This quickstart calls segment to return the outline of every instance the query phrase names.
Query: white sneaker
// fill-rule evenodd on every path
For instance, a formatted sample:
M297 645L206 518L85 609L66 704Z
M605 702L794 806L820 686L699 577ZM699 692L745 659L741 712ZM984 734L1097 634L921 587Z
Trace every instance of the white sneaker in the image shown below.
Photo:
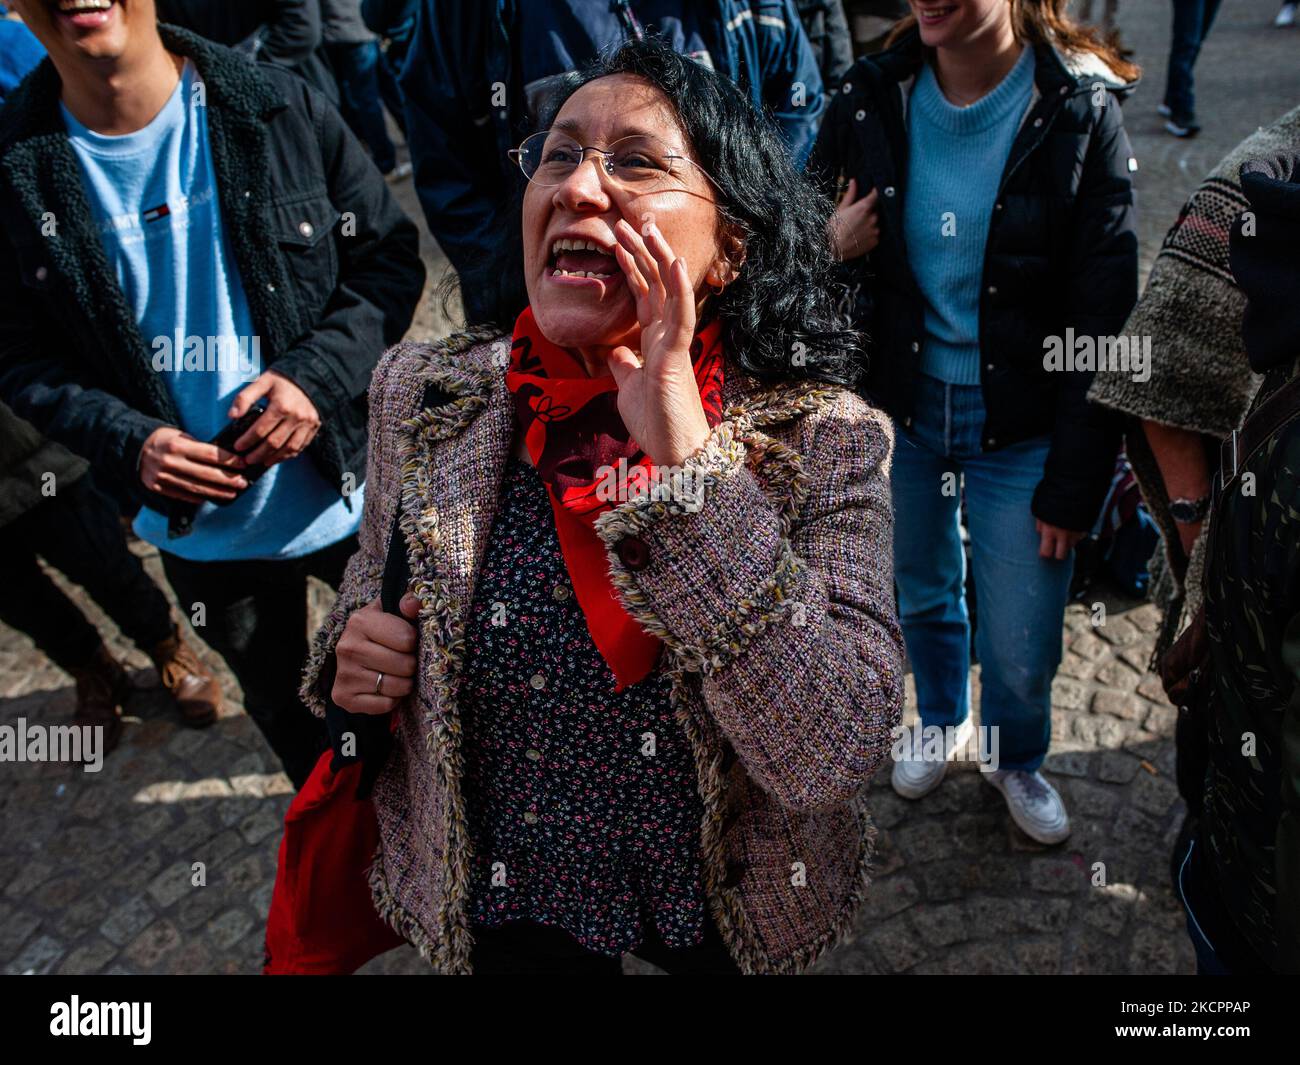
M1273 22L1273 26L1279 28L1284 28L1296 25L1298 18L1300 18L1300 4L1288 2L1283 4Z
M1040 772L1000 770L985 774L989 782L1002 793L1013 821L1029 837L1042 844L1056 844L1067 838L1070 833L1069 819L1060 796Z
M947 764L968 741L973 731L973 723L969 717L951 732L945 729L943 758L935 757L937 751L930 751L928 758L925 749L925 729L919 724L911 729L911 746L902 759L896 761L891 774L891 783L897 794L908 799L918 799L932 791L940 784L946 772Z
M1171 118L1173 113L1171 108L1166 103L1162 103L1157 106L1157 113L1162 117L1167 118Z

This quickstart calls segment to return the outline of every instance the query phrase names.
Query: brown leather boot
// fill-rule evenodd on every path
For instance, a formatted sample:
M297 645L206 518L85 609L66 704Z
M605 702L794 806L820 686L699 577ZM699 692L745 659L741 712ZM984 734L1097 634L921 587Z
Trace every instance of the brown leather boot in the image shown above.
M157 669L163 685L173 697L186 723L194 727L207 727L215 721L222 705L223 698L219 683L194 650L183 638L178 625L174 625L172 634L148 651Z
M103 753L107 754L118 745L123 727L120 715L121 707L130 691L130 682L122 666L102 642L86 665L72 672L76 685L77 707L73 724L80 726L103 726Z

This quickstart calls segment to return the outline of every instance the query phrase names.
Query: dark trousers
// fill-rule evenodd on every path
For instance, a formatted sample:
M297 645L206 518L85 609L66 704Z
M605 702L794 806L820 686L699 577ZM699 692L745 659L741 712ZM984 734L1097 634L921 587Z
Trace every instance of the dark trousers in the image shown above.
M302 786L328 742L326 726L305 707L298 696L302 667L307 654L307 580L313 576L337 590L347 561L358 547L355 535L312 554L288 560L194 562L163 552L164 569L185 614L193 620L195 604L203 604L203 626L197 629L204 640L223 657L243 689L245 710L258 726L296 788Z
M4 575L0 583L0 621L29 635L44 654L68 672L85 667L102 642L101 635L72 600L39 568L38 555L82 587L131 640L145 652L170 634L172 623L168 601L127 545L116 503L96 488L87 473L33 509L0 528L0 555L4 560Z
M385 106L392 115L405 137L407 130L403 97L398 81L401 65L405 58L405 48L400 49L395 45L391 45L386 51L381 50L377 73L380 94Z
M610 957L587 950L563 930L526 921L517 921L493 928L475 926L471 964L474 975L532 975L555 974L601 976L618 976L622 974L621 957ZM739 975L739 970L726 948L712 920L706 920L704 940L698 946L684 949L670 949L650 930L642 944L630 953L674 975Z
M1189 119L1195 117L1195 105L1193 69L1201 47L1211 28L1219 9L1221 0L1173 0L1173 30L1164 103L1170 108L1175 119Z
M340 89L342 115L354 132L369 149L377 168L386 175L396 166L396 152L387 131L381 99L379 66L382 60L377 40L363 42L332 43L324 45Z
M1218 889L1213 868L1199 834L1179 843L1181 854L1175 853L1177 894L1184 908L1188 933L1196 953L1198 975L1264 975L1272 972L1236 928L1233 918Z

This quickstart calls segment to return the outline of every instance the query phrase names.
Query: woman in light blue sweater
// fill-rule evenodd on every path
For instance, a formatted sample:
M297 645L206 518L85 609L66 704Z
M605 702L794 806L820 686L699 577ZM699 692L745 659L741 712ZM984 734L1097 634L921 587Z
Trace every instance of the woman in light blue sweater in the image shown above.
M1051 684L1061 658L1062 626L1076 543L1093 523L1113 471L1120 426L1085 399L1094 372L1086 366L1055 367L1044 353L1073 336L1099 338L1119 334L1137 295L1137 251L1131 175L1134 168L1118 101L1138 71L1065 13L1066 0L910 0L912 15L895 29L889 49L854 66L829 112L809 169L826 184L845 188L831 230L853 295L856 323L869 337L866 392L894 417L897 436L892 482L895 517L895 580L922 725L894 765L893 785L912 800L932 791L970 735L970 637L960 512L963 495L979 611L975 640L981 666L980 757L1018 825L1038 842L1057 843L1070 834L1062 798L1039 771L1050 744Z

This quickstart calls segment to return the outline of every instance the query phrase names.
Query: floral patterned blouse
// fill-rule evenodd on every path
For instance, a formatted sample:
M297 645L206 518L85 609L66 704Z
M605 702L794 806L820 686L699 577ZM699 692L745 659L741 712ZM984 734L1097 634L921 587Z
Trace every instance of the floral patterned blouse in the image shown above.
M689 741L670 708L670 678L655 672L621 692L589 633L563 561L546 490L532 466L512 456L506 466L501 497L474 597L463 672L464 786L472 846L470 919L490 927L521 919L562 928L588 949L608 956L630 951L652 930L671 949L701 943L706 912L699 855L702 808Z

